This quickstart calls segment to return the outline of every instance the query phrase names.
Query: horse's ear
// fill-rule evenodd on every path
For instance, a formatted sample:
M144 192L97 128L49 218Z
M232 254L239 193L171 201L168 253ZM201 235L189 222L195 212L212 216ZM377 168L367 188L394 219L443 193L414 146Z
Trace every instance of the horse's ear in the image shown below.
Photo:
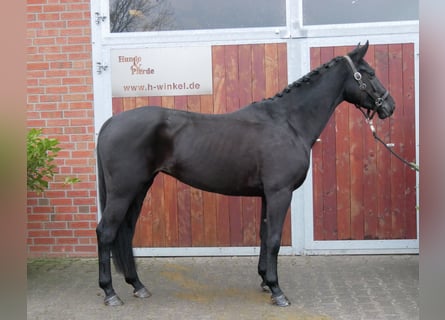
M368 49L369 45L369 41L365 41L367 42L362 46L360 46L360 42L354 50L349 53L351 59L357 62L362 59L365 55Z

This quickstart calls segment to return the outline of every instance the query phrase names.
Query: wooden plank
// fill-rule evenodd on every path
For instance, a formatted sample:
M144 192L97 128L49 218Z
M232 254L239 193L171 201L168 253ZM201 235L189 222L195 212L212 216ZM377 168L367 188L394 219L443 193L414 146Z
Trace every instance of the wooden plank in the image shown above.
M208 192L202 192L203 219L204 221L204 237L206 246L217 246L216 227L217 229L216 208L216 194ZM201 113L214 114L213 103L213 96L209 95L200 96L201 102L200 101L201 109Z
M265 65L265 44L259 44L252 47L252 101L259 101L266 97L266 77L264 65Z
M165 217L165 242L167 247L176 247L179 245L178 230L178 213L177 196L176 179L168 175L164 175L164 195Z
M147 106L149 101L149 97L135 97L134 100L134 108L138 108L143 106Z
M402 45L403 55L403 116L406 149L403 156L410 161L416 161L415 122L415 83L414 60L414 44L410 43ZM416 205L416 173L405 165L404 169L405 175L405 191L404 193L406 202L405 206L406 218L406 228L405 237L408 239L417 239L417 220L416 216L417 212Z
M213 46L212 49L213 74L214 106L214 113L219 114L226 113L226 90L225 67L225 46ZM220 195L216 195L216 202L217 232L217 246L230 246L230 234L229 211L228 197Z
M191 225L192 241L192 246L205 246L204 220L203 209L203 200L202 191L198 189L194 188L190 188Z
M288 75L287 54L287 43L279 43L278 45L277 43L278 73L278 91L282 91L288 84L289 82ZM295 79L291 79L291 81L297 80Z
M323 213L323 190L322 186L323 164L323 159L322 155L323 147L323 139L314 144L312 151L313 185L313 204L314 218L313 216L314 224L314 240L324 240L323 226L323 222L324 218ZM321 64L320 59L320 48L310 48L310 59L311 69L315 68Z
M202 191L195 188L190 187L190 208L191 224L192 246L205 246L204 235L204 227L203 204ZM201 112L201 100L199 96L188 96L187 99L188 102L187 106L187 110L193 112Z
M350 110L349 117L349 131L351 144L350 149L350 205L351 215L350 219L351 229L351 240L364 240L364 217L365 213L364 202L365 195L364 186L365 181L364 168L365 165L364 160L365 155L364 146L364 130L367 129L364 125L364 120L361 114L356 110Z
M278 66L277 68L278 54L277 46L276 42L271 44L265 44L265 62L266 90L265 95L266 98L274 96L279 90L278 85Z
M233 112L239 110L240 106L239 99L239 74L238 70L239 66L238 51L238 46L234 45L225 46L225 69L226 91L226 100L227 104L226 109L227 112ZM242 201L240 197L228 197L230 233L230 240L231 246L239 246L243 245L243 231L242 208Z
M151 205L152 203L152 218L151 222L152 234L152 245L156 247L165 247L166 243L165 242L166 235L165 224L165 213L164 190L164 180L162 175L158 175L155 179L150 191L152 198Z
M153 238L151 225L152 221L152 198L151 192L148 192L146 197L144 200L140 215L135 229L135 234L133 240L133 247L149 247L153 246Z
M351 228L351 240L363 240L365 237L365 206L364 208L365 194L364 188L365 180L365 131L369 129L365 125L363 115L351 105L349 103L349 124L350 146L350 204L351 216L350 220ZM355 46L348 46L345 51L349 52L355 48ZM367 55L365 60L370 61L368 55Z
M379 195L377 185L377 145L368 126L364 126L364 206L365 210L364 219L364 239L370 240L371 239L377 239L378 219L378 209L377 200ZM375 68L375 47L370 45L365 59ZM380 77L379 73L376 77Z
M123 111L125 111L130 110L135 108L135 98L133 97L126 97L122 99L124 100L123 101L122 105L123 107Z
M191 215L191 194L190 187L183 183L178 180L176 186L177 190L178 220L178 241L180 247L191 247L192 245Z
M323 150L322 154L323 160L323 170L324 170L322 183L323 187L323 211L324 219L323 223L324 240L335 240L338 238L337 219L336 174L336 149L335 132L336 116L334 112L323 131ZM320 53L320 59L322 63L326 62L332 59L334 55L334 51L333 47L322 47Z
M406 211L404 189L405 191L404 164L396 159L392 157L390 179L391 189L391 239L404 239L406 230L405 211ZM389 84L388 89L394 99L397 106L403 104L403 85L401 85L401 79L403 82L402 57L402 44L393 44L388 46L389 64ZM390 119L390 130L391 142L395 143L394 149L398 154L403 154L404 144L403 108L396 108L394 113Z
M391 239L392 222L391 211L391 186L389 182L391 163L390 153L379 143L377 146L377 188L375 189L378 193L378 222L377 239ZM389 70L388 45L375 45L375 67L377 76L385 87L388 87L389 83ZM386 142L391 142L390 129L390 121L380 121L375 119L376 129L380 137Z
M277 83L277 92L281 92L289 83L287 73L288 75L287 56L287 43L278 43L277 46L277 70L278 74ZM289 208L286 217L284 224L282 238L282 245L286 246L290 246L292 244L291 223L291 208Z
M338 106L335 112L335 126L336 156L336 169L337 191L337 229L338 234L337 238L340 240L347 240L351 239L351 215L350 196L351 186L350 182L351 178L350 169L350 149L351 141L354 137L349 137L349 115L350 105L343 103ZM344 56L347 52L347 47L334 47L334 56Z
M238 45L239 69L239 78L238 93L239 103L241 107L250 104L252 100L252 51L253 45ZM244 246L253 246L258 244L258 236L256 232L257 228L257 223L256 219L258 210L257 205L258 200L253 197L243 197L241 200L241 204L243 227L243 242L242 240Z
M152 106L161 106L163 102L162 103L162 98L164 97L157 96L153 96L148 98L147 105ZM168 108L173 108L174 106L170 104L164 106ZM170 100L165 100L164 102L168 101L172 101Z
M114 115L119 113L123 111L123 98L119 97L113 97L112 100L112 114Z
M239 105L242 107L247 105L252 102L252 61L252 45L239 45L238 48L238 58L239 78L238 91Z
M192 243L191 222L191 200L190 187L180 181L176 181L177 203L177 215L178 231L178 242L180 247L191 247ZM174 96L174 105L175 109L187 111L187 107L188 101L187 96Z

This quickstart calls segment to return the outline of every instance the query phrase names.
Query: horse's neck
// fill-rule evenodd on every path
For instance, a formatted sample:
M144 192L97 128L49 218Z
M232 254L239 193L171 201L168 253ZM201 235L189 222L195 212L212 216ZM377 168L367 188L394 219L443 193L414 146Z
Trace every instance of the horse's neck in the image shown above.
M304 88L295 92L294 101L296 102L290 108L288 113L289 117L289 123L294 129L307 143L311 148L321 133L338 105L344 100L343 95L344 82L346 74L341 65L335 65L331 70L327 70L320 77L320 78L309 84L303 84Z

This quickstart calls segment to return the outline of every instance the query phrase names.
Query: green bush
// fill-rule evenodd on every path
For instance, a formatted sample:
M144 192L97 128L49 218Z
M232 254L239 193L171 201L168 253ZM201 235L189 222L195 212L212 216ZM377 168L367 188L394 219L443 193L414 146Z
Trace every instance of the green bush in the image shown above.
M56 165L54 164L54 160L62 148L58 147L59 143L58 139L42 137L42 129L29 129L27 136L27 186L28 190L35 191L40 193L48 188L48 180L52 178L56 172ZM67 184L71 184L79 181L79 179L67 177L64 182Z

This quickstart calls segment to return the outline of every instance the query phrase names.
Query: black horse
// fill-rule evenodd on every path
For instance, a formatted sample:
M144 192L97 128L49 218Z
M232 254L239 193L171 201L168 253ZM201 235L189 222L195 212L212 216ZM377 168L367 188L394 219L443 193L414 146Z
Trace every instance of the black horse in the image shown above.
M118 271L123 272L126 282L133 285L135 297L149 297L150 293L138 278L132 251L132 241L136 224L144 198L156 175L160 172L170 175L191 186L207 191L228 195L261 197L262 203L260 234L261 246L258 269L263 289L271 289L273 304L286 307L290 303L279 287L277 271L277 256L279 251L283 224L293 191L299 187L305 179L309 166L311 148L337 106L345 100L367 110L371 118L376 112L381 119L391 116L395 107L395 102L375 75L374 71L363 58L368 50L368 41L363 47L359 45L346 56L334 58L288 86L274 97L253 103L233 113L218 115L208 115L154 107L143 107L117 114L105 122L98 137L97 151L100 205L102 217L97 227L99 267L99 285L105 291L105 305L122 305L122 301L116 294L112 286L110 260L111 251Z

